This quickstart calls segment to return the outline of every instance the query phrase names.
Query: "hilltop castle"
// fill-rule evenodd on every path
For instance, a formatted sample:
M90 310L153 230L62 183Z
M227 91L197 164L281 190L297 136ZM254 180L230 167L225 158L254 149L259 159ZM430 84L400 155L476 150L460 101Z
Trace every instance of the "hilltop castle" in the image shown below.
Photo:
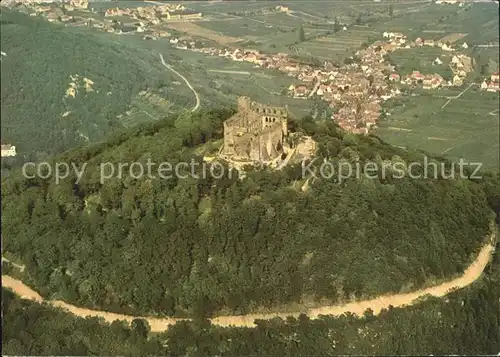
M287 124L288 126L288 107L274 107L265 105L251 101L249 97L238 97L238 112L224 122L224 144L219 155L223 158L235 161L267 163L280 158L285 154L284 146L287 146L286 140L288 133Z

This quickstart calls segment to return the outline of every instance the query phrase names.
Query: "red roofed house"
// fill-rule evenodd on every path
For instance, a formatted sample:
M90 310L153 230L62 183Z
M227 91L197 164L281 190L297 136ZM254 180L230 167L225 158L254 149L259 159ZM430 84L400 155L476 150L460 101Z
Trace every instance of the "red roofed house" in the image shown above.
M295 96L302 96L306 95L307 91L307 86L303 85L299 85L295 87Z
M431 88L436 89L434 88L438 88L441 85L443 81L441 79L434 77L433 79L432 77L431 84Z
M416 80L424 80L425 78L425 76L418 71L413 71L411 75L412 78Z
M495 92L500 91L500 83L498 82L490 82L488 87L487 91L491 92Z
M495 82L499 82L500 80L500 72L496 72L492 74L491 77L491 81Z
M389 78L392 81L400 81L400 75L396 73L392 73Z
M432 84L432 79L430 77L426 77L423 81L423 88L426 89L430 89Z
M2 144L1 147L1 157L11 157L16 156L16 147L9 144Z

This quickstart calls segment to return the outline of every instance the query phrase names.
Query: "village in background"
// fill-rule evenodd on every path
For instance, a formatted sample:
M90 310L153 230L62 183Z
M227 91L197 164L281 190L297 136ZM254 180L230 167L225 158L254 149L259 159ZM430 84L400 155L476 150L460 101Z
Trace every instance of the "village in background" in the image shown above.
M441 38L436 38L436 33L428 31L429 37L419 36L401 31L371 31L370 42L365 42L340 61L331 61L311 57L311 61L306 61L289 52L266 52L251 45L251 41L232 38L211 30L202 31L202 27L218 20L212 6L204 7L206 13L189 3L183 4L144 2L144 6L127 7L123 5L114 8L111 3L106 7L84 0L73 0L63 3L52 3L48 1L21 1L1 2L22 12L70 27L85 27L119 36L136 36L145 41L166 42L173 49L250 65L257 70L274 71L276 76L282 75L293 82L273 92L278 97L314 103L324 102L322 118L335 121L344 130L357 134L367 134L378 127L381 119L391 116L390 104L397 98L406 98L417 90L434 92L432 96L445 98L451 101L460 98L468 91L499 93L499 81L498 63L489 64L486 71L471 52L471 48L494 47L499 44L478 45L472 38L473 45L469 42L467 33L442 34ZM293 5L280 5L240 11L233 10L226 13L228 20L242 18L246 14L249 19L282 16L296 18L302 11L293 11ZM343 36L366 26L359 17L350 23L342 17L329 22L332 30L325 36ZM400 65L397 59L414 53L433 53L434 57L427 56L422 68ZM459 14L476 5L465 1L434 1L433 7L439 5L447 9L455 9ZM308 40L303 26L312 26L311 16L306 22L291 30L298 39L292 47L311 41L320 41L322 36ZM15 142L2 144L2 157L16 156ZM232 70L235 65L228 65L229 69L214 70L214 72L237 76L245 71ZM75 97L76 84L67 90L67 96ZM389 3L390 17L394 12L405 12L392 7L397 3ZM93 85L93 80L85 77L87 85ZM319 42L327 48L331 42ZM8 53L2 52L2 58L8 58ZM142 92L153 97L158 94ZM246 93L232 93L237 97Z

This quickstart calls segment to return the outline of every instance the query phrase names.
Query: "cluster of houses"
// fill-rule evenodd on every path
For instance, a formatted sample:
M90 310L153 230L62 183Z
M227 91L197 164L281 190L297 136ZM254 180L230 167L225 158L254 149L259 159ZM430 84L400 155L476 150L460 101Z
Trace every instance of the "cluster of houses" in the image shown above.
M394 70L392 66L384 62L383 58L386 51L377 50L375 45L364 50L359 63L352 63L339 68L326 61L321 68L299 63L284 53L266 54L250 49L243 49L195 48L188 46L188 40L171 39L170 41L180 48L215 56L227 58L234 61L249 62L260 68L275 69L297 79L299 83L292 85L288 88L289 95L298 98L306 98L316 96L327 102L334 113L332 117L340 126L349 131L359 133L366 133L368 129L376 123L381 111L381 102L399 94L399 90L388 86L386 71Z
M494 72L490 77L488 82L486 79L482 82L480 89L483 90L491 92L499 92L500 90L500 72Z
M436 0L435 3L438 4L448 4L452 5L457 4L460 6L464 6L465 0Z
M424 89L434 89L450 86L462 86L467 74L473 70L473 59L463 54L457 53L451 58L449 65L454 77L448 81L439 74L424 74L417 70L403 77L395 72L395 68L384 60L388 53L398 50L425 46L438 47L448 52L456 51L449 42L419 39L410 42L403 33L393 32L383 32L384 41L377 41L365 49L357 51L352 63L339 68L334 66L327 62L320 68L298 63L282 53L274 54L263 54L255 50L204 48L191 48L195 51L227 58L236 61L243 61L253 63L256 67L277 69L296 79L301 82L291 85L288 89L289 95L298 98L309 98L313 96L321 98L328 103L333 110L332 118L342 127L350 132L365 133L375 125L381 113L381 103L388 99L401 94L400 90L393 84L397 83L414 86L420 86ZM491 82L484 82L482 88L489 91L498 90L498 73L492 76ZM175 42L179 48L188 48L187 43ZM465 42L460 46L465 49L469 47ZM443 64L441 60L437 58L434 63Z
M423 39L419 37L414 42L415 46L421 47L425 46L434 47L438 47L442 49L443 51L450 52L456 51L455 47L454 49L452 45L452 44L446 41L429 39ZM467 49L469 45L465 42L463 42L461 46L463 49Z
M187 10L182 4L164 4L164 5L130 8L111 8L106 10L105 15L106 17L129 16L134 19L147 21L150 24L156 25L170 20L190 20L202 18L202 14L199 12Z
M432 74L423 74L419 71L415 70L411 73L402 77L398 73L393 73L389 76L389 80L393 82L400 82L401 84L412 85L416 85L421 84L423 89L436 89L441 87L458 86L462 86L466 77L467 77L468 73L472 71L472 60L470 57L463 55L455 55L451 60L449 66L454 74L452 80L446 80L440 75L436 73ZM442 61L438 58L433 62L436 64L442 64Z
M300 64L293 60L286 54L264 54L254 50L206 48L191 48L191 50L227 58L232 60L253 63L256 67L276 69L296 79L301 82L291 85L288 89L288 94L296 98L308 98L315 96L327 102L334 112L332 118L342 127L350 132L365 133L376 124L381 112L381 102L401 94L400 90L390 82L411 85L421 85L425 89L432 89L450 85L463 85L463 79L458 74L466 75L464 68L470 65L468 57L461 55L454 56L451 65L457 72L453 81L446 81L440 74L431 74L425 75L417 71L403 77L394 72L394 67L385 61L385 55L398 49L419 46L420 41L414 42L408 41L405 34L389 32L383 34L385 41L377 41L367 48L356 52L356 58L351 63L339 68L327 63L321 68ZM180 49L190 48L189 44L172 39ZM425 41L421 40L423 46Z
M441 49L446 52L452 52L456 50L451 42L443 40L424 39L419 37L414 41L408 41L407 36L402 33L398 32L384 32L383 37L386 41L388 43L395 47L406 49L425 46L432 47L437 47ZM461 48L466 49L470 46L464 41L460 46Z
M46 18L49 22L65 22L74 20L74 17L66 14L66 12L69 12L77 10L84 10L84 11L88 9L88 0L73 0L66 2L62 4L58 4L53 1L37 1L30 2L23 2L22 4L24 7L17 8L22 12L27 12L31 16L42 16Z
M266 54L251 49L198 47L193 39L187 36L179 38L170 38L170 42L176 47L236 61L253 63L255 67L275 69L297 79L297 83L288 88L289 95L298 98L309 98L315 96L327 102L333 111L332 118L345 130L356 133L367 133L369 129L375 125L381 113L381 102L402 94L395 84L420 85L425 89L434 89L446 86L461 86L465 77L472 69L472 59L462 54L456 54L449 64L454 74L453 81L447 81L438 74L423 74L416 70L403 77L396 73L394 67L385 60L387 54L400 49L408 49L424 46L439 47L444 51L456 51L449 42L419 39L411 41L401 32L383 32L384 40L378 41L356 53L346 65L339 67L327 62L320 68L299 63L284 53ZM108 9L105 15L109 17L126 15L138 20L130 26L137 32L145 32L144 39L155 39L159 37L172 37L167 32L147 27L174 18L182 18L175 15L186 11L182 5L167 4L153 7L142 7L131 9ZM122 29L118 29L113 25L116 21L109 20L109 24L100 23L92 25L106 31L122 33ZM498 73L489 83L485 81L481 86L482 89L490 91L498 87ZM434 63L443 64L438 57ZM280 11L286 11L287 9L276 8ZM468 47L464 41L462 48Z
M422 84L423 89L434 89L446 86L462 86L466 77L473 69L473 59L463 54L457 54L452 57L449 66L453 73L453 79L447 82L440 74L423 74L416 70L409 74L402 77L398 73L393 73L389 76L389 80L393 82L399 82L402 84L413 85ZM447 52L457 51L449 42L443 41L425 40L419 37L414 41L408 41L406 36L402 33L388 32L384 32L383 37L387 40L383 44L379 41L375 43L381 51L391 52L397 49L404 49L427 46L434 47L438 47ZM438 56L432 63L440 66L443 62ZM461 47L465 49L469 47L465 41Z
M89 26L106 32L119 34L136 32L143 33L148 33L144 39L148 39L166 36L161 29L154 29L148 27L174 20L191 20L198 19L202 17L201 13L188 10L183 5L177 4L169 4L154 6L131 8L111 8L106 10L104 15L109 19L105 20L97 20L90 15L95 12L93 8L88 9L88 0L72 0L69 2L61 4L54 3L45 5L39 4L28 4L26 8L31 16L41 16L46 18L50 22L61 22L73 27L84 26ZM89 14L89 16L84 16L70 13L76 9L83 10ZM122 19L117 20L117 17L129 17L131 21L123 24ZM156 30L157 35L153 34Z
M362 134L366 134L370 128L375 126L381 114L381 102L402 94L397 87L391 86L387 79L387 73L394 72L394 67L385 61L385 55L394 49L390 43L383 44L376 42L365 49L357 52L356 56L359 61L349 64L339 69L340 75L336 76L335 81L329 83L329 87L334 86L341 90L332 98L323 95L323 99L329 102L330 107L335 108L337 112L332 115L333 120L341 127L350 132ZM402 41L400 45L405 45Z
M1 157L13 157L17 155L16 148L16 147L10 144L1 144Z
M411 73L407 75L402 78L396 73L391 74L389 79L392 81L397 81L402 84L411 85L422 84L422 89L435 89L444 86L451 85L451 82L447 82L441 75L437 74L431 74L425 75L420 72L415 70Z
M286 6L282 5L277 5L279 6L269 7L257 8L243 9L239 11L229 11L228 13L229 15L238 16L246 16L265 15L272 14L278 12L286 13L289 14L291 13L290 9Z
M454 74L453 81L453 85L460 86L462 85L464 81L468 74L473 71L473 60L472 58L462 54L454 55L451 60L449 65Z

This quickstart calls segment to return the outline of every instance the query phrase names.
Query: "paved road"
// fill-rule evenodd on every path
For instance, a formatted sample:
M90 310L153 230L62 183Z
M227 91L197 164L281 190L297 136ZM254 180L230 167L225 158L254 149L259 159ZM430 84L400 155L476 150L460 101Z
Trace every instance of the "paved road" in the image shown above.
M459 98L468 90L474 85L476 84L474 83L472 83L460 93L457 95L456 96L448 97L448 101L440 108L443 109L454 99L458 99Z
M320 81L319 79L316 79L316 83L315 83L314 87L310 93L309 92L308 98L310 98L315 94L319 87L321 82Z
M164 66L173 72L177 75L184 81L194 94L196 99L196 103L194 107L191 110L191 112L195 112L200 106L200 98L197 92L186 78L180 73L174 69L164 61L162 54L159 54L163 66Z

